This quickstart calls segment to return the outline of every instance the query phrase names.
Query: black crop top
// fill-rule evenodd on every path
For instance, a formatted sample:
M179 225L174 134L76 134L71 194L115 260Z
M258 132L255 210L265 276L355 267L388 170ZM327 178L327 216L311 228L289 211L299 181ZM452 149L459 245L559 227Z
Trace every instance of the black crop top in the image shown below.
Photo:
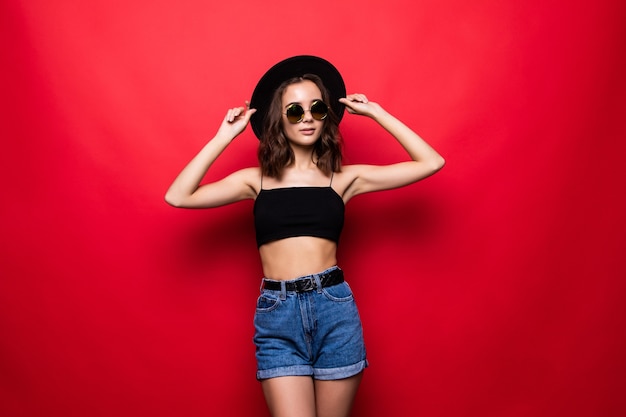
M261 189L254 204L254 212L257 246L273 241L291 237L304 236L310 236L324 238L338 243L342 228L343 228L345 207L342 199L331 186L327 187L295 187L268 189Z

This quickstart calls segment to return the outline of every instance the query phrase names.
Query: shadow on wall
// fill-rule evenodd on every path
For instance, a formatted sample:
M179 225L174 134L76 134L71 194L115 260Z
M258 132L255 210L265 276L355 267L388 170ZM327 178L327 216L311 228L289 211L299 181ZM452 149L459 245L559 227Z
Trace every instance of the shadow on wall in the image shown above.
M259 278L261 272L255 240L252 210L253 202L249 201L214 209L187 210L182 208L178 216L182 220L173 222L168 226L174 229L163 234L170 237L163 244L161 261L171 276L176 276L182 279L196 279L193 277L205 277L217 273L223 275L231 271L236 275L242 268L248 277Z
M416 190L417 185L398 190L387 191L375 194L359 196L348 203L346 210L346 223L340 249L347 256L358 256L359 250L373 250L381 244L387 242L399 247L420 247L427 246L439 233L445 222L443 218L441 204L437 199Z

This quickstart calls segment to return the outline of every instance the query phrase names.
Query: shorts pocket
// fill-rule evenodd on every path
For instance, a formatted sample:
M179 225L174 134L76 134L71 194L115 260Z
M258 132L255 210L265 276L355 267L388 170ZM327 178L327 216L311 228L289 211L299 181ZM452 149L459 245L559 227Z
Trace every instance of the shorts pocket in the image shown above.
M349 301L353 300L353 294L351 289L347 282L342 282L342 283L328 287L322 289L323 294L331 301L342 302Z
M263 293L257 298L256 309L257 312L269 312L275 309L279 306L281 302L278 296L271 294Z

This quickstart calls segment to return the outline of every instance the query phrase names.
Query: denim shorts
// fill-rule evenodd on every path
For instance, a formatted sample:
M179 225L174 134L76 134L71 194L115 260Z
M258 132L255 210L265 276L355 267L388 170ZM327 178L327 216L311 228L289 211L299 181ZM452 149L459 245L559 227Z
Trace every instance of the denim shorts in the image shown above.
M361 322L351 289L345 281L325 288L320 288L320 275L339 268L335 266L320 273L298 278L297 280L312 278L317 282L317 289L305 292L286 291L284 285L282 290L268 290L262 288L257 303L254 321L255 329L254 342L256 346L257 372L257 379L261 380L281 376L309 376L321 380L333 380L346 378L357 374L368 366Z

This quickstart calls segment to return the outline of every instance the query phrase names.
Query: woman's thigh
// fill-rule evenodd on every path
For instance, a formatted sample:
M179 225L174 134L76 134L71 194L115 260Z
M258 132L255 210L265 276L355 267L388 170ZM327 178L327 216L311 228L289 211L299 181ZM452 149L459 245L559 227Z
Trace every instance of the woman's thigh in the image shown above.
M261 381L264 394L270 412L273 417L348 417L363 374L362 372L351 377L338 380L315 380L307 376L291 376L272 378Z
M316 417L315 387L312 378L307 376L286 376L267 379L261 381L265 399L271 414L274 417Z
M314 384L315 388L316 417L345 417L349 416L355 396L362 378L363 372L348 378L337 380L315 380Z

